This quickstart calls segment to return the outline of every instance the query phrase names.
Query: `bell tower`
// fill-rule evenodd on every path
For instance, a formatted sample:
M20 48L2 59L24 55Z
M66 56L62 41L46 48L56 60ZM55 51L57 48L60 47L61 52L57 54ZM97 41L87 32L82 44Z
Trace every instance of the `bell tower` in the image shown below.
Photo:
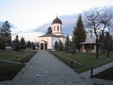
M57 35L62 35L62 21L57 17L53 20L52 24L51 28L52 26L52 34Z

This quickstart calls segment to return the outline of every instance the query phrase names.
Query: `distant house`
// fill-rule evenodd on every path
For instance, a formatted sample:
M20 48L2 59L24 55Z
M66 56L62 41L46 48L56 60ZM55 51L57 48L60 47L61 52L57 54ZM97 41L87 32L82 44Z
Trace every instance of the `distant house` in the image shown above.
M52 32L50 33L44 34L46 35L39 36L39 43L38 41L39 45L39 49L44 50L48 50L49 49L54 50L54 48L55 42L61 40L64 45L65 40L65 36L64 36L62 31L63 31L62 25L62 21L57 17L53 20L51 27L50 25L49 30L50 28Z
M96 39L91 32L86 36L86 38L85 42L81 42L80 44L81 44L80 52L85 53L96 53Z

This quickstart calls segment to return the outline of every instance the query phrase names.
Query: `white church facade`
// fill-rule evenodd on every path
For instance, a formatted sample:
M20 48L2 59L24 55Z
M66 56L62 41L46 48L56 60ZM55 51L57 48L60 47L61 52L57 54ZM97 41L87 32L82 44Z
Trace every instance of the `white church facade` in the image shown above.
M49 49L54 50L54 46L56 41L60 41L61 40L64 45L65 40L65 36L63 34L62 22L57 16L53 21L50 27L49 28L51 29L51 33L46 34L41 36L39 36L39 43L38 41L39 45L39 49L42 50L48 50Z

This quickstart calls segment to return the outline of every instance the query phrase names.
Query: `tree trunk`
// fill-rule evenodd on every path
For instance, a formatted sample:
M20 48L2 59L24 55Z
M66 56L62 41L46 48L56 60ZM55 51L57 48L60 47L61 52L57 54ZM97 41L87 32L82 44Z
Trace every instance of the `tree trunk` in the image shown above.
M98 60L99 56L99 46L98 39L96 39L96 57Z

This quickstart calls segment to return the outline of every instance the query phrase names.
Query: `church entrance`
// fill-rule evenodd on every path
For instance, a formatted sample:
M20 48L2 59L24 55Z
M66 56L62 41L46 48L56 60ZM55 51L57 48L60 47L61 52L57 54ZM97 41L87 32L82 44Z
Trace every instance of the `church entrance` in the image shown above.
M47 43L41 43L40 48L42 50L47 50Z
M46 41L41 41L39 44L39 49L42 50L47 50L47 48L48 46Z
M43 43L41 43L41 50L43 50Z
M45 43L45 50L47 50L47 43Z

